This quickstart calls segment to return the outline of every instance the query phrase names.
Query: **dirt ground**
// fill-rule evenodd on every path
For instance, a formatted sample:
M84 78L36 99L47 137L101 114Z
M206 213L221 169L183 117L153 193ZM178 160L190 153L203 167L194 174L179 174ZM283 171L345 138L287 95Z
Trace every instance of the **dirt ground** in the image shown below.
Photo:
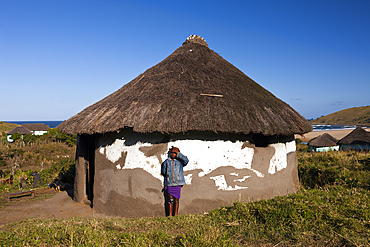
M55 194L51 198L44 200L39 200L30 196L26 196L18 198L12 198L10 203L5 203L0 209L0 226L11 223L18 222L27 218L39 218L48 219L59 218L82 217L86 218L89 217L94 217L93 209L88 205L77 203L71 199L73 191L66 191L58 192L53 189L46 189L36 192L36 197L42 197L42 194ZM2 197L0 200L4 200Z

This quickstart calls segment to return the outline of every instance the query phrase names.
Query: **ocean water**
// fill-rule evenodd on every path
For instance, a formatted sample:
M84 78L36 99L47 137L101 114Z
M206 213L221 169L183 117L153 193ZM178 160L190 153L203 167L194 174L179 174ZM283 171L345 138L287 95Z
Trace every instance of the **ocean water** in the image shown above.
M26 124L30 124L43 123L49 126L49 128L54 128L58 126L59 124L63 122L64 121L4 121L4 122L17 124L19 125Z
M337 130L350 129L354 129L358 126L352 125L327 125L321 124L323 125L316 124L312 124L313 128L313 131L322 131Z

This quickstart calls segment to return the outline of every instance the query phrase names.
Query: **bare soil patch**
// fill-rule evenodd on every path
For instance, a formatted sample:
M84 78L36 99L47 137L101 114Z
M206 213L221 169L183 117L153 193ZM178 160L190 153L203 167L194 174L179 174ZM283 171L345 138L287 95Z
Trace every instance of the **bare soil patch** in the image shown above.
M53 189L45 188L36 192L36 196L34 198L30 196L25 196L17 198L12 198L9 203L5 203L4 198L1 198L0 217L0 226L24 220L27 218L39 218L48 219L59 218L82 217L86 218L94 216L93 210L90 206L73 201L72 196L73 191L66 191L58 192Z

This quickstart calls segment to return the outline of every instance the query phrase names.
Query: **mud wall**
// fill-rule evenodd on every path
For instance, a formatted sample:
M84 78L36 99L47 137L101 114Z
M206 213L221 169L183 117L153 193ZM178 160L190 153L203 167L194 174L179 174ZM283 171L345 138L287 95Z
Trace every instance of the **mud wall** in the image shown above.
M161 134L144 135L127 130L120 133L99 136L95 153L95 175L93 208L98 213L128 217L155 216L165 216L164 205L163 178L160 174L161 163L166 159L169 147L176 146L189 158L189 164L183 169L187 184L183 187L181 195L179 214L202 213L233 202L237 200L246 201L271 198L277 195L284 195L297 192L299 186L295 142L292 136L282 139L270 138L270 143L263 147L256 147L252 136L222 136L210 133L206 134L188 133L184 135L168 136Z
M76 161L75 167L75 171L74 192L74 200L78 202L82 202L86 195L85 188L85 178L84 163L86 152L85 143L86 143L83 137L84 136L77 135L77 145L75 161Z

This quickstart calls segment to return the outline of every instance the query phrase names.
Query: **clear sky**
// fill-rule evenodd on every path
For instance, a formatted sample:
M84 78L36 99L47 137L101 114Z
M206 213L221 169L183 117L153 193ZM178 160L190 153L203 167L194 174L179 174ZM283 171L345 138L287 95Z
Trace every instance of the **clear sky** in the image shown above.
M0 0L0 121L65 120L117 90L144 71L160 62L181 45L189 35L196 34L205 38L209 47L279 98L290 105L306 118L315 118L348 108L370 105L370 0L307 0L203 1L199 0L193 1L128 1L36 0Z

